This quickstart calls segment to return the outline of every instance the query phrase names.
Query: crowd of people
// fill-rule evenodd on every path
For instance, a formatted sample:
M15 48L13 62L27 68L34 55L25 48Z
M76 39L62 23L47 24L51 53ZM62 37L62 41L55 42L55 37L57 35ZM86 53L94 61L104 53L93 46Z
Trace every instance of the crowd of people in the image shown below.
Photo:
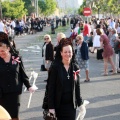
M70 21L66 18L61 19L56 19L56 29L60 25L64 26L68 23L70 23L71 31L68 38L63 32L58 33L56 38L57 42L56 46L53 45L51 36L48 34L44 35L44 43L42 49L43 64L48 73L47 84L42 108L44 109L44 116L45 118L48 112L56 116L58 120L75 120L76 116L76 108L79 107L85 110L85 106L82 105L83 101L80 92L80 70L84 69L86 77L84 82L90 82L89 71L89 52L94 53L97 51L97 55L101 49L100 53L104 61L104 73L101 75L108 76L108 61L111 65L112 69L110 70L112 75L113 75L120 71L120 21L116 19L111 18L101 19L92 18L90 22L82 20L80 16L75 18L71 18ZM21 57L15 47L15 44L13 40L15 35L23 32L21 28L25 25L24 21L15 21L11 19L10 21L4 21L0 20L0 77L1 75L0 84L0 103L9 113L13 120L19 120L19 116L20 98L22 91L22 85L24 84L30 92L34 92L35 90L30 84L27 76L25 72ZM35 32L40 30L41 31L43 30L43 26L47 24L51 24L51 22L40 19L37 18L33 20L28 18L25 24L30 24L30 32L35 30ZM114 64L113 58L114 54L116 57L116 61ZM11 32L8 31L8 25L11 29ZM17 31L14 35L12 30ZM52 23L54 20L52 18ZM12 99L11 101L8 99Z
M103 59L104 61L104 71L103 75L108 75L108 63L109 61L112 67L112 74L114 74L118 72L120 72L120 60L119 55L120 47L119 49L120 33L120 20L118 19L109 18L99 19L92 18L90 22L86 21L85 22L80 20L81 19L77 19L76 25L71 24L71 26L75 26L73 28L71 27L72 30L71 35L71 39L72 37L74 42L77 35L82 35L84 38L84 40L87 44L88 42L89 52L94 53L97 51L96 58L99 59ZM113 60L113 56L115 56L116 60ZM114 61L116 62L113 62Z

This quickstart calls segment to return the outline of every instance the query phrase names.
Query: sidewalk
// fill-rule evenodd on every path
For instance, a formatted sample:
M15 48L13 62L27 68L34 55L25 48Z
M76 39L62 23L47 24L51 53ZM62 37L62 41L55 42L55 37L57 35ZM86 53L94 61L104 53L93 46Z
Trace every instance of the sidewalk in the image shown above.
M89 101L90 101L90 103L87 107L87 113L85 117L85 120L120 120L120 74L108 76L101 76L101 73L103 73L103 61L97 60L96 59L96 54L91 54L90 52L90 58L89 62L90 68L90 78L91 82L89 83L84 83L85 77L85 72L83 69L81 72L81 96L85 99ZM43 120L42 115L42 107L41 109L44 93L46 83L44 81L47 77L47 72L41 72L40 69L40 65L42 64L41 49L42 44L43 46L43 41L42 37L48 30L49 29L45 29L45 31L32 35L28 35L16 38L15 41L17 45L17 47L20 51L21 56L22 54L24 65L26 69L28 76L30 76L30 72L34 71L39 73L38 80L37 78L36 84L39 89L33 94L31 104L29 109L27 109L27 104L29 97L29 93L27 92L23 93L22 96L21 101L20 116L21 120ZM64 33L69 36L70 29L69 29ZM56 41L55 38L52 40L55 45ZM41 40L37 40L40 35Z

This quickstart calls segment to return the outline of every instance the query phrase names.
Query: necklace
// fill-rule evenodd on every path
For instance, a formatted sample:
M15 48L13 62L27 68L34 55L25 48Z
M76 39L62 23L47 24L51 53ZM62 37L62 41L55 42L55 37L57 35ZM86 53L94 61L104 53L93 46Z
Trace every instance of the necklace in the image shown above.
M69 72L69 68L68 70L67 75L68 80L70 77Z

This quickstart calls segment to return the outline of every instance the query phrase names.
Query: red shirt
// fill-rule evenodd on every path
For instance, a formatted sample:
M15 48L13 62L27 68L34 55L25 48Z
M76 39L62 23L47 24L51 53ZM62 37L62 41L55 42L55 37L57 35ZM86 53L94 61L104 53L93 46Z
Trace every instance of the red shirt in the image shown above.
M83 36L86 36L90 34L90 29L88 24L85 24L84 27L83 32Z

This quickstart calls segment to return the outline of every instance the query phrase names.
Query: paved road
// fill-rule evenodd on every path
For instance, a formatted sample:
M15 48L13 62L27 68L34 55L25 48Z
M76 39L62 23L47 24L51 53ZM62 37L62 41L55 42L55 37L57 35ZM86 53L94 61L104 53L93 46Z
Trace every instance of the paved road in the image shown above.
M91 82L89 83L84 83L85 77L85 70L81 71L81 92L83 99L86 99L90 101L90 103L87 107L87 113L85 117L85 120L120 120L120 74L114 75L105 76L101 76L101 73L103 73L103 61L97 60L96 59L96 54L90 54L90 58L89 62L90 66L90 76ZM47 72L40 72L40 66L42 63L41 51L41 47L43 43L43 39L41 39L45 33L49 31L49 28L46 28L44 31L33 35L28 35L16 38L15 41L17 45L17 47L20 51L21 56L22 55L25 68L28 75L29 76L30 76L30 72L34 71L39 73L36 83L39 89L33 94L32 99L30 106L30 108L27 108L27 104L29 97L29 92L23 92L21 100L21 104L20 115L21 120L43 120L42 115L42 109L41 107L43 99L45 87L46 83L42 81L47 78ZM69 34L69 30L71 29L69 29L65 32L68 36ZM56 41L54 38L53 42L55 45ZM110 65L109 68L110 70Z

